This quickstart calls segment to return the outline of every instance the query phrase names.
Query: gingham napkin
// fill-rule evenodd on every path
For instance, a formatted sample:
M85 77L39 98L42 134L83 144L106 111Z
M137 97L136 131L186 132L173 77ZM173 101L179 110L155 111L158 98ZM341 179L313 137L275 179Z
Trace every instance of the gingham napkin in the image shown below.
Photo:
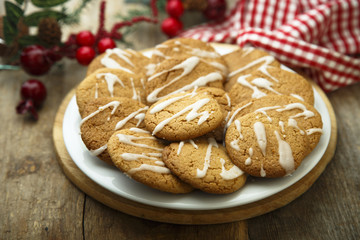
M239 0L226 18L220 22L201 25L188 30L179 35L211 42L237 43L242 48L245 44L250 44L265 50L287 65L303 68L305 73L326 91L331 91L360 81L360 59L351 56L360 52L360 0L283 0Z

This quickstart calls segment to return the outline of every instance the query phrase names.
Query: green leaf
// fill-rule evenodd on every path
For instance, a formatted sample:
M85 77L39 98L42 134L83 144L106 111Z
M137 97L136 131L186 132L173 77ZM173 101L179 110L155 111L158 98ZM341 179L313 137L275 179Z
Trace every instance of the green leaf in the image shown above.
M68 1L69 0L31 0L32 4L38 7L43 8L51 7L59 5L64 3Z
M20 5L22 5L24 1L25 0L14 0Z
M37 36L25 35L27 36L24 36L19 39L19 43L21 47L25 47L26 46L35 44L39 44L40 40Z
M17 24L21 16L22 18L23 14L23 10L21 8L14 4L8 1L6 1L5 4L6 18L7 16L8 20L12 25L17 26Z
M12 44L15 37L17 36L18 32L16 25L11 24L6 15L3 19L3 28L5 41L7 45L11 45Z
M65 18L67 16L64 13L51 10L43 10L45 11L41 11L35 12L27 16L25 16L24 21L25 24L29 26L37 26L39 22L42 18L48 17L52 17L58 20Z

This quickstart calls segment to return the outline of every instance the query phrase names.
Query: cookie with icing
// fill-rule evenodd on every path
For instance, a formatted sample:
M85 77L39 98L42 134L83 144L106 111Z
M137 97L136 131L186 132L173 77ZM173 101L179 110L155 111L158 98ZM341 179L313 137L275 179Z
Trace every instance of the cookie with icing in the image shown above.
M122 70L118 69L101 68L97 70L93 73L86 77L79 85L76 90L76 96L77 104L81 113L87 104L89 100L98 98L107 97L127 97L145 104L146 102L145 83L146 79L143 77L135 74L131 74Z
M201 87L197 89L196 90L197 93L203 93L210 96L216 100L220 106L223 114L223 120L221 124L214 130L206 134L206 137L213 137L218 141L222 141L224 136L224 132L226 124L226 121L231 111L231 101L229 96L227 92L226 93L223 89L217 88L205 87Z
M193 88L205 86L212 87L223 88L222 82L224 78L218 70L212 66L202 61L199 57L193 56L187 58L167 59L158 65L153 75L149 77L146 83L147 101L150 105L151 104L169 95L193 89Z
M238 76L235 84L230 88L229 94L232 104L235 105L245 100L261 98L268 95L289 95L295 97L312 105L314 104L314 96L311 84L304 78L300 75L290 71L274 67L268 66L260 70L255 71L249 74Z
M225 140L226 148L234 164L247 173L253 176L262 177L280 177L288 175L295 171L305 157L315 148L319 141L322 133L322 123L321 116L314 107L298 99L288 96L283 95L281 96L270 96L255 100L238 107L233 114L234 118L230 118Z
M89 75L95 71L100 68L107 68L118 69L122 70L131 74L142 74L145 78L146 74L146 70L144 66L148 65L150 60L149 58L145 56L140 52L135 51L131 49L127 49L123 50L119 48L112 49L108 49L102 54L96 57L88 66L87 75Z
M245 184L246 176L239 168L232 163L224 147L220 144L218 144L214 138L202 138L198 139L172 143L163 150L163 160L168 168L181 179L196 188L209 193L222 194L235 192Z
M152 132L152 134L160 138L172 141L177 141L191 139L205 134L217 128L223 120L223 113L217 101L210 96L203 93L198 93L195 91L190 92L185 92L171 95L162 99L151 106L145 116L145 124L147 129Z
M116 131L121 129L134 127L145 128L144 119L145 113L149 107L143 104L129 98L114 97L112 98L102 98L94 99L88 102L84 109L82 119L80 123L80 127L81 137L86 147L90 150L92 154L99 157L100 159L112 164L110 157L107 151L107 143L112 134Z
M242 75L246 75L252 72L257 70L261 71L265 71L265 67L268 66L280 67L280 63L272 56L266 52L252 47L248 47L239 49L225 55L223 57L228 67L229 72L227 81L225 85L225 90L229 92L231 88L237 81L238 77Z
M166 41L156 46L152 52L151 63L157 64L167 59L174 58L187 58L193 56L199 57L201 60L214 67L219 71L225 76L226 76L228 72L226 64L224 60L220 54L216 52L216 51L209 43L194 39L186 38L174 38Z
M115 166L131 178L150 187L163 191L173 193L187 193L193 190L191 186L183 182L171 173L171 171L167 168L162 160L162 153L165 146L163 142L151 135L149 131L137 128L131 128L129 129L123 129L116 132L111 136L108 142L108 151Z

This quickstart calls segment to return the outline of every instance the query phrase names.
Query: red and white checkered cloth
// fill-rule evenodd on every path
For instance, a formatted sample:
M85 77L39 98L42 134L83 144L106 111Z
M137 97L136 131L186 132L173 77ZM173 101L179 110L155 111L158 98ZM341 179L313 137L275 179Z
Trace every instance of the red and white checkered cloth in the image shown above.
M180 36L187 37L213 42L236 43L241 47L248 43L265 50L287 65L304 68L304 71L326 91L331 91L343 86L349 85L360 81L360 59L348 55L360 53L360 0L243 0L239 0L224 21L217 23L211 23L198 26L183 32Z

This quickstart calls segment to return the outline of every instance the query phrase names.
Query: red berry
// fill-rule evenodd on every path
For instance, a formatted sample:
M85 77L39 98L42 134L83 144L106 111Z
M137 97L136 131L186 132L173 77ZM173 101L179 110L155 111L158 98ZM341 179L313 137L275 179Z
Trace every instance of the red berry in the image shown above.
M111 49L116 47L116 45L113 39L109 38L103 38L98 42L97 46L98 48L98 52L101 53L105 52L107 49Z
M211 20L221 20L225 15L227 5L225 0L208 0L208 4L206 9L203 12L206 17L207 18Z
M21 114L30 113L36 121L38 119L38 115L36 109L38 106L39 108L46 98L47 92L46 94L46 89L43 83L38 80L34 79L30 79L22 84L20 91L20 94L22 99L16 107L16 109L17 113Z
M20 58L21 65L24 70L28 73L34 75L40 75L44 74L49 71L52 65L53 65L53 61L49 58L47 54L47 50L43 47L39 45L30 45L22 50Z
M82 46L93 46L93 45L95 42L95 38L93 34L89 31L80 31L76 36L76 41L77 45Z
M164 20L161 25L161 28L164 33L170 37L174 37L175 36L182 30L183 26L182 22L175 18L171 17L169 17Z
M47 50L47 56L52 60L50 61L56 62L61 60L63 56L61 52L61 50L59 46L56 46L52 47L53 48Z
M182 2L179 0L171 0L167 2L166 7L166 11L171 17L178 18L183 14L184 10L184 8Z
M43 83L38 80L34 79L30 79L22 84L20 92L22 99L25 100L31 99L36 107L39 107L43 102L46 98L47 95L46 88Z
M92 61L95 56L95 52L94 49L88 46L83 46L79 48L78 48L76 52L76 58L79 63L83 65L87 65Z

